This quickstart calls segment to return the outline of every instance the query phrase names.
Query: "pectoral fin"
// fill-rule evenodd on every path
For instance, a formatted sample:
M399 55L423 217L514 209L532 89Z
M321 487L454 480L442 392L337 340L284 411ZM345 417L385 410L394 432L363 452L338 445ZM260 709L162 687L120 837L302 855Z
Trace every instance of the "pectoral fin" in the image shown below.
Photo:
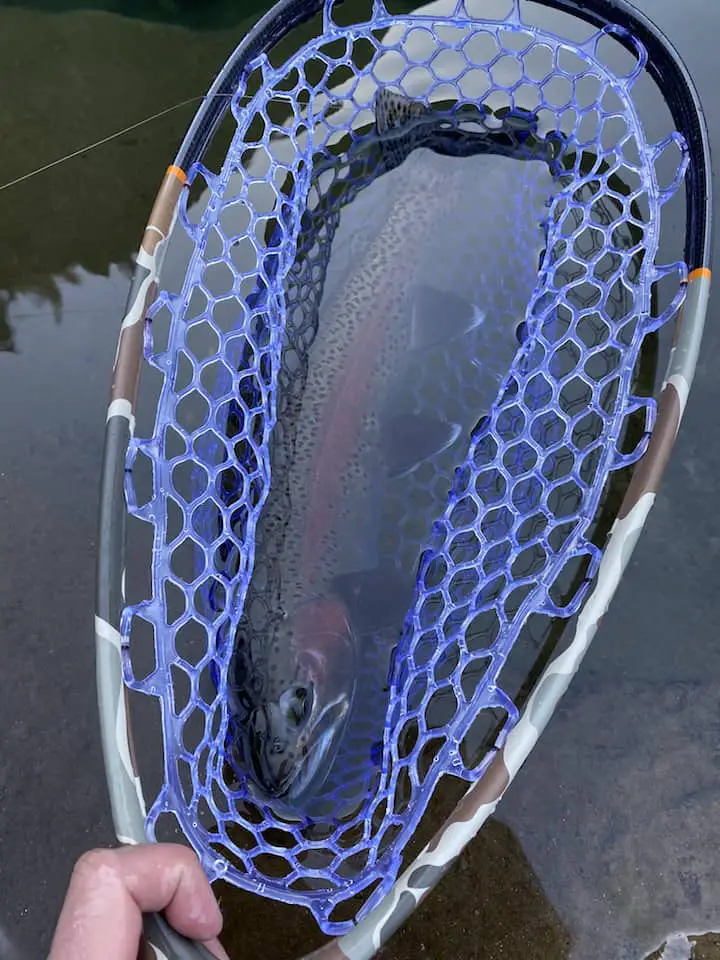
M440 346L479 327L485 321L485 313L478 306L455 294L439 290L429 285L422 284L415 287L411 296L411 348L416 349L424 349Z
M397 414L383 418L381 425L381 442L383 457L389 478L398 478L411 472L421 464L450 447L459 438L462 428L457 424L451 423L420 414Z

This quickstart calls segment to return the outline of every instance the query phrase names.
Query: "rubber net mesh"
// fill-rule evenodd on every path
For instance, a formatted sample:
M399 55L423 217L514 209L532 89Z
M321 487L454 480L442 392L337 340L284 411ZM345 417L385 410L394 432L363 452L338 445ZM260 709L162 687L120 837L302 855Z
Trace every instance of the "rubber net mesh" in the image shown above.
M153 435L130 444L126 489L130 513L154 526L152 596L125 610L126 683L161 700L165 780L147 818L151 838L162 814L173 813L212 877L311 909L324 931L339 932L387 893L440 776L478 779L518 717L527 688L515 661L546 626L577 613L601 556L591 539L610 473L640 457L653 421L654 401L633 393L643 338L666 319L651 303L652 288L667 271L682 279L684 266L655 267L660 211L683 177L687 154L679 134L648 144L631 99L647 57L638 44L619 75L600 56L608 31L575 43L523 23L516 5L496 20L473 19L461 5L451 16L388 15L378 4L367 22L340 24L328 8L316 36L277 65L263 55L240 83L232 107L236 129L219 174L198 164L188 175L205 190L201 217L182 207L177 227L193 245L181 291L160 293L149 317L145 357L163 376ZM483 308L519 318L507 357L482 325L457 351L440 351L432 368L432 405L451 422L477 404L473 426L452 450L414 470L384 503L378 531L381 554L415 576L403 627L373 633L359 656L355 698L342 745L324 784L305 810L290 812L259 797L232 747L243 718L231 669L240 626L260 639L269 626L272 568L255 561L257 524L297 427L291 416L315 339L331 249L343 208L362 199L373 180L403 159L392 149L364 149L383 87L447 112L480 106L487 153L509 153L522 160L516 192L496 197L489 213L505 241L472 249L461 274L480 288L493 277L507 277ZM133 667L138 622L152 631L153 668L141 676ZM540 200L541 258L516 226ZM489 403L475 394L478 358L498 371ZM140 497L135 480L141 460L152 469L152 495ZM673 176L660 184L655 165L672 148L677 154ZM629 451L622 438L638 413L640 441ZM426 401L425 366L415 375L418 408ZM152 339L163 316L170 330L166 345ZM420 125L405 154L431 135ZM351 254L360 256L367 239L359 228Z

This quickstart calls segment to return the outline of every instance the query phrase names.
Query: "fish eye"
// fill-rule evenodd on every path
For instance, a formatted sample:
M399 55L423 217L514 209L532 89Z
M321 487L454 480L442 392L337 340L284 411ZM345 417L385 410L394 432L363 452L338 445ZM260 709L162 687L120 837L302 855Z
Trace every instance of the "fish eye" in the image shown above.
M298 727L308 719L312 708L312 691L305 686L298 685L284 692L280 700L280 705L286 720L294 726Z

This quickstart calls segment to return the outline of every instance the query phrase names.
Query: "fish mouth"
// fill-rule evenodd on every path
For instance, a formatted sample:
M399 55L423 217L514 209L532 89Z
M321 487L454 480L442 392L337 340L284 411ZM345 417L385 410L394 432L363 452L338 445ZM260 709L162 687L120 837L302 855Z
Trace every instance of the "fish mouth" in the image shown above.
M327 778L338 749L349 713L349 698L342 696L317 712L317 717L298 725L288 718L280 703L266 703L255 709L248 722L249 755L252 777L268 800L281 801L283 806L295 808L316 796Z
M322 712L313 728L302 762L288 786L284 798L294 805L299 805L316 796L328 777L343 737L349 711L349 701L343 697L328 705Z

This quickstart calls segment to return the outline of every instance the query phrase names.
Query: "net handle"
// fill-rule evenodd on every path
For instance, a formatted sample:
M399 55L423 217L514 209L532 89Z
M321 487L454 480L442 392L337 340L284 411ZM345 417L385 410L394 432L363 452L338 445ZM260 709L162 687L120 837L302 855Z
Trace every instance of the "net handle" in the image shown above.
M149 947L155 951L155 957L170 960L217 960L214 954L209 951L203 944L189 940L174 930L160 914L146 914L143 919L143 935Z
M646 67L665 97L678 130L686 137L691 160L687 178L687 217L685 255L690 270L687 298L650 445L639 464L620 513L621 536L613 533L607 565L602 562L596 587L581 614L570 649L548 665L521 719L482 777L469 790L436 835L394 885L388 895L346 935L305 956L302 960L369 960L416 909L487 820L526 759L583 658L632 553L673 446L696 365L709 298L712 215L709 138L699 98L688 71L672 44L646 16L625 0L544 0L539 4L569 13L599 28L615 24L625 28L645 45L650 59ZM125 457L134 429L134 412L143 357L144 319L156 295L165 246L177 213L178 202L190 166L201 159L227 110L239 80L255 59L290 31L323 9L323 0L280 0L244 38L214 81L162 183L140 247L116 353L106 423L100 498L95 624L97 681L102 745L116 836L121 843L145 843L145 804L134 755L122 669L120 621L124 600L126 506L124 496ZM146 917L145 934L157 957L169 960L213 960L207 948L178 935L161 916Z

